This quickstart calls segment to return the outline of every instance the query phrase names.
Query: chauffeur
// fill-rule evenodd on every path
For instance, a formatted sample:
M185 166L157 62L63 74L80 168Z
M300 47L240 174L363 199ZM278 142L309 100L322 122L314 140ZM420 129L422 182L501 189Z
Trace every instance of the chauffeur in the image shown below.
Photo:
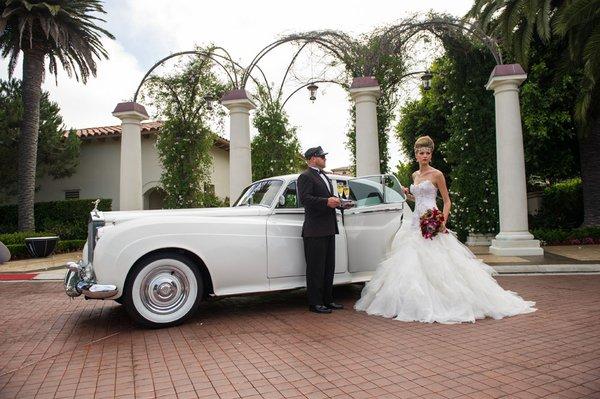
M306 263L307 294L309 306L309 310L318 313L331 313L332 309L342 309L343 305L333 302L333 284L335 265L335 234L339 234L335 209L341 205L340 199L334 195L332 183L323 171L326 164L326 154L320 146L308 149L304 154L309 168L298 177L298 189L300 200L305 209L305 218L302 230Z

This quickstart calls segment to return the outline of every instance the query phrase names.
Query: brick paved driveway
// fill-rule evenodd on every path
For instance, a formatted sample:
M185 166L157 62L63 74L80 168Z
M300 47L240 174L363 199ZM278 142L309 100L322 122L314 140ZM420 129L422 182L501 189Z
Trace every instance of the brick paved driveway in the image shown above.
M224 299L204 304L198 314L184 326L161 330L141 330L132 326L121 306L111 301L68 300L62 292L61 283L0 283L0 398L55 398L170 397L271 398L292 397L381 398L385 397L468 398L500 397L517 398L600 398L600 276L521 276L498 278L502 285L538 302L539 312L497 321L488 319L471 325L450 325L406 323L370 316L347 309L330 315L319 315L306 312L303 291ZM360 286L336 288L337 297L349 308L360 295Z

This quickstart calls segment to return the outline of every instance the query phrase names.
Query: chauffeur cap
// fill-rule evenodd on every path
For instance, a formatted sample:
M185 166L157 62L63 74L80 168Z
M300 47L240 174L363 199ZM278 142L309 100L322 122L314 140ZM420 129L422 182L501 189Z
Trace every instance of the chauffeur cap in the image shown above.
M324 152L321 146L317 146L319 147L314 147L310 148L306 151L304 155L306 159L309 159L314 156L319 157L327 155L329 153Z

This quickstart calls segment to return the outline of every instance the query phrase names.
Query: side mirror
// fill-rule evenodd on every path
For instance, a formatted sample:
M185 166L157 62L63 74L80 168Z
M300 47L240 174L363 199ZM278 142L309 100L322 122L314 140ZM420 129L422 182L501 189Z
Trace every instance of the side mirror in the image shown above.
M286 201L285 196L281 195L279 198L279 205L280 207L284 207L286 203Z

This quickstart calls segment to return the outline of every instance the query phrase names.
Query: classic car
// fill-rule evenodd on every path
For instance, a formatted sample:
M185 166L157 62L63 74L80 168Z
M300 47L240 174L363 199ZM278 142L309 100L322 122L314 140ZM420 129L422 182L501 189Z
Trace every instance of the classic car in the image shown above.
M293 289L305 286L305 262L301 232L305 212L297 196L296 183L298 175L287 175L260 180L247 187L231 207L219 208L101 212L94 208L88 226L88 237L80 262L68 262L64 284L67 295L73 297L82 295L88 299L112 299L122 303L134 321L145 326L158 327L178 324L194 313L202 300L210 297ZM330 174L334 189L354 202L353 208L336 210L339 230L336 240L336 258L334 284L345 284L368 281L377 265L385 255L394 236L401 226L405 200L403 189L394 175L380 175L357 178Z

